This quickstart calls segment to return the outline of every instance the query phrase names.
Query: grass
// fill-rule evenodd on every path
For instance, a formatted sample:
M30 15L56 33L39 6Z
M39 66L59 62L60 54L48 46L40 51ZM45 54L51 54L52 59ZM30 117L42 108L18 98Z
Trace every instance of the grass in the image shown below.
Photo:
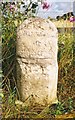
M74 83L75 78L74 73L75 75L74 66L74 39L75 39L73 31L71 31L63 33L59 33L58 38L59 38L58 43L59 48L58 51L58 62L59 68L58 85L58 89L57 93L59 102L55 105L48 106L46 110L45 106L41 106L33 103L32 106L29 106L29 105L25 103L21 103L19 100L18 103L15 103L15 102L17 99L17 89L16 82L15 65L16 53L15 49L16 45L15 43L16 39L16 29L14 29L14 27L10 26L12 27L10 28L14 30L13 31L11 35L8 35L8 28L6 29L7 33L7 37L6 35L4 40L3 38L3 50L2 48L3 54L2 52L3 58L3 78L2 82L3 92L0 96L3 98L2 102L1 106L2 105L3 110L2 114L3 118L23 118L30 118L28 119L37 118L55 118L60 116L62 119L62 114L63 116L67 114L69 117L74 118L75 108L75 100L74 96L75 90L75 81ZM2 75L2 71L0 71L0 76ZM15 35L14 37L14 33L15 31ZM44 113L41 111L45 111ZM7 39L8 37L8 41Z
M70 20L66 20L60 19L62 20L56 21L56 20L52 22L57 26L55 27L62 28L70 28L75 27L75 23L68 21Z
M22 101L17 101L17 96L18 92L16 84L16 61L16 29L21 22L29 17L22 14L18 11L15 14L15 11L10 12L10 8L7 1L6 3L2 4L1 7L1 13L2 15L0 21L1 19L0 27L2 30L2 34L1 36L2 40L2 44L0 40L0 51L2 48L2 53L0 52L0 93L0 100L2 100L2 103L0 103L0 112L0 116L1 114L3 119L8 118L6 119L19 118L29 118L30 120L34 118L40 119L43 118L75 118L75 95L74 97L75 89L75 73L74 66L75 60L74 62L75 49L75 45L74 41L75 37L74 33L75 31L70 29L69 31L61 32L59 33L58 38L59 36L58 45L59 47L58 52L58 61L59 69L58 84L58 88L57 93L59 102L57 103L59 104L46 106L41 106L37 104L32 103L32 104L30 107L26 102L24 103L20 102ZM66 21L60 20L62 21L53 21L55 25L59 28L64 27L73 27L75 24L75 23L73 24L72 22ZM19 2L17 5L19 11L20 4L19 6ZM1 78L3 78L2 81L2 85L1 82ZM1 68L1 63L2 65L2 71ZM2 108L2 113L1 111ZM3 93L2 91L3 89Z

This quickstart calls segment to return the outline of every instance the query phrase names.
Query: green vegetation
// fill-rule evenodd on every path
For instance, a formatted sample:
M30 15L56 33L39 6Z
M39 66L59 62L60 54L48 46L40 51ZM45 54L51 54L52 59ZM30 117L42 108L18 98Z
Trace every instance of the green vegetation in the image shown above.
M64 14L61 16L57 16L56 19L59 20L63 19L64 20L69 20L71 16L74 16L73 12L69 12L65 14Z
M0 25L2 30L2 36L1 34L2 42L2 58L0 61L2 61L3 67L2 65L2 70L0 70L0 77L3 77L2 81L2 85L0 84L2 87L4 92L0 93L0 97L2 97L2 102L3 112L2 114L3 118L9 118L9 119L14 117L15 118L35 118L39 117L42 118L42 116L44 117L49 118L53 118L57 116L55 115L62 115L71 113L74 114L75 112L75 100L74 96L75 90L75 84L74 80L75 80L74 62L75 44L74 45L75 34L74 36L75 29L67 31L68 32L62 33L60 32L58 36L59 37L58 46L59 46L58 53L59 74L58 83L58 93L57 91L59 101L57 105L53 105L48 107L47 112L46 110L44 115L41 114L41 112L45 109L44 106L35 105L29 106L25 103L24 104L22 103L16 104L15 102L17 99L17 95L16 78L15 70L16 66L16 29L20 23L30 16L29 13L27 16L28 10L26 14L25 13L23 14L18 11L17 14L14 10L14 8L10 9L13 11L10 11L9 6L11 4L6 3L4 4L3 4L1 9L3 11ZM18 9L20 8L19 4L17 4ZM41 116L39 116L37 115L40 114ZM36 7L35 5L34 9ZM75 117L74 115L73 118ZM3 71L3 75L2 73Z

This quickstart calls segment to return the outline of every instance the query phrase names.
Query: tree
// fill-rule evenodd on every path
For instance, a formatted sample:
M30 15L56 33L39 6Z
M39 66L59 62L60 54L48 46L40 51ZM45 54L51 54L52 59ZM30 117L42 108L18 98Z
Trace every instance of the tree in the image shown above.
M67 15L65 14L61 17L65 20L67 19Z
M60 20L60 16L57 16L56 19L59 20Z

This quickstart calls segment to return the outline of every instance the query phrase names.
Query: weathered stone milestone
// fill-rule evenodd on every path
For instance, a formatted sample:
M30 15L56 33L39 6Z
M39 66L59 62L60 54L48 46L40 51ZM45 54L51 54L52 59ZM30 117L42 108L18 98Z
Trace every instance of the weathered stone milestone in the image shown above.
M57 89L58 71L57 57L58 47L57 43L58 41L58 33L56 28L54 24L49 20L36 17L37 18L31 18L27 19L18 27L17 32L17 47L16 51L17 57L17 84L19 92L20 98L23 102L24 101L30 98L31 98L32 101L34 97L34 102L40 104L44 105L46 104L55 103L57 100Z

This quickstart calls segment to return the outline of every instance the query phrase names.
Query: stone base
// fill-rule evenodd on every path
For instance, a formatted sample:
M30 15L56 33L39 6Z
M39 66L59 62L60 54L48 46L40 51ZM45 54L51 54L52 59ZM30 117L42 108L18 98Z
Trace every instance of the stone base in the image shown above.
M22 62L22 58L20 59L18 59L17 69L17 73L19 73L19 75L17 75L18 88L20 95L20 100L25 101L30 101L31 104L31 101L39 104L46 105L46 104L55 103L57 100L57 93L56 95L57 91L57 69L58 71L57 65L55 68L55 66L46 64L42 66L38 64L25 64L23 60ZM54 70L54 75L53 73Z

